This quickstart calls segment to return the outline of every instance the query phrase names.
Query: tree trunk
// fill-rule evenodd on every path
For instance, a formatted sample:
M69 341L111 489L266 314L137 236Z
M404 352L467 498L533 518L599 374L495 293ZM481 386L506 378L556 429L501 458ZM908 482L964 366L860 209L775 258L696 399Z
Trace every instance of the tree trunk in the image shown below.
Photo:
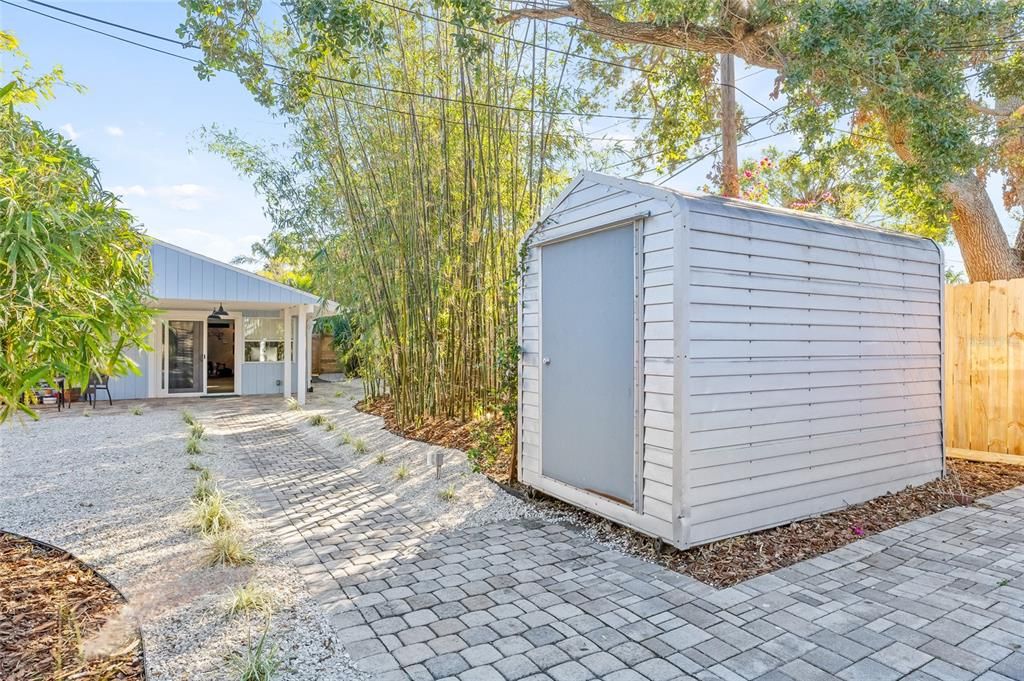
M966 175L945 185L944 190L953 205L952 227L963 256L968 277L972 282L997 280L1024 277L1024 260L1019 252L1011 247L984 183L974 175Z

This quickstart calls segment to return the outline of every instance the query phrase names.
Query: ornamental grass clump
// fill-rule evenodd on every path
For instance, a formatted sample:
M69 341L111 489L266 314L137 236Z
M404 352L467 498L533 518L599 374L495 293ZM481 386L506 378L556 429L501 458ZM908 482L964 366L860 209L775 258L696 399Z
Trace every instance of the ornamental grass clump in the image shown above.
M299 402L295 397L289 397L285 399L285 406L287 411L298 411L302 410L302 406Z
M218 492L218 488L210 477L199 477L196 482L192 495L192 499L198 502L208 499Z
M368 450L368 446L364 439L360 438L356 438L352 443L352 445L356 454L366 454Z
M137 416L141 416L143 413L143 409L140 407L135 407L131 410L131 414Z
M216 535L235 528L238 523L230 503L222 492L216 488L203 498L192 501L192 516L191 525L201 533L207 535Z
M221 532L210 539L203 563L208 567L223 566L234 566L249 565L255 562L255 556L245 545L235 532Z
M191 426L196 423L195 419L192 413L187 410L183 410L181 414L183 420L187 425Z
M409 468L406 464L402 464L396 469L395 473L395 477L397 481L402 481L408 478L410 472Z
M451 503L456 500L457 494L454 485L450 485L439 492L439 498L443 501Z
M308 423L313 426L317 427L325 425L328 421L326 417L322 414L317 413L312 415L308 417Z
M271 681L277 673L281 666L277 646L267 643L267 637L269 626L269 622L258 642L254 645L250 635L245 652L236 654L231 659L231 663L238 675L239 681Z
M197 455L201 453L201 447L200 442L197 438L190 436L186 443L185 448L185 453L189 455Z
M196 422L191 424L190 431L190 437L194 439L199 440L203 439L205 432L205 427L202 423Z
M231 588L227 606L228 615L235 615L243 613L258 612L270 615L273 610L274 604L274 596L270 590L254 582L250 581L243 586Z
M187 467L188 470L199 472L206 470L199 462L194 456L190 456L189 461Z

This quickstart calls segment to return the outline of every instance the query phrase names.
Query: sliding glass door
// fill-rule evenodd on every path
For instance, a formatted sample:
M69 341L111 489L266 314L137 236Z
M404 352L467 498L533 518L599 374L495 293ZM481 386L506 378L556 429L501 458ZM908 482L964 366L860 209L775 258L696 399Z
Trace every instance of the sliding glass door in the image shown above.
M165 325L164 360L166 389L169 394L200 393L204 391L204 377L206 373L204 358L204 322L195 320L168 320Z

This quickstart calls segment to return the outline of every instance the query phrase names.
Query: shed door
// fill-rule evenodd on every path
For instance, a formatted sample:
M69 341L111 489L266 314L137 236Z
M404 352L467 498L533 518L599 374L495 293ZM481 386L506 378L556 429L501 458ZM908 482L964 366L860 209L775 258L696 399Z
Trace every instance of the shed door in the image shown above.
M541 385L542 475L632 506L635 496L635 259L635 225L629 224L542 246L541 251L541 340L542 362Z

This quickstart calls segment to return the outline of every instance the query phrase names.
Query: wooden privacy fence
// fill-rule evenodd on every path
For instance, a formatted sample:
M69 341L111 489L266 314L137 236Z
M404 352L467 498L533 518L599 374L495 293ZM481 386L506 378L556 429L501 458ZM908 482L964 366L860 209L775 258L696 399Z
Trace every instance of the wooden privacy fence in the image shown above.
M947 286L945 290L945 434L947 449L951 455L996 460L1002 455L1024 455L1024 279Z

